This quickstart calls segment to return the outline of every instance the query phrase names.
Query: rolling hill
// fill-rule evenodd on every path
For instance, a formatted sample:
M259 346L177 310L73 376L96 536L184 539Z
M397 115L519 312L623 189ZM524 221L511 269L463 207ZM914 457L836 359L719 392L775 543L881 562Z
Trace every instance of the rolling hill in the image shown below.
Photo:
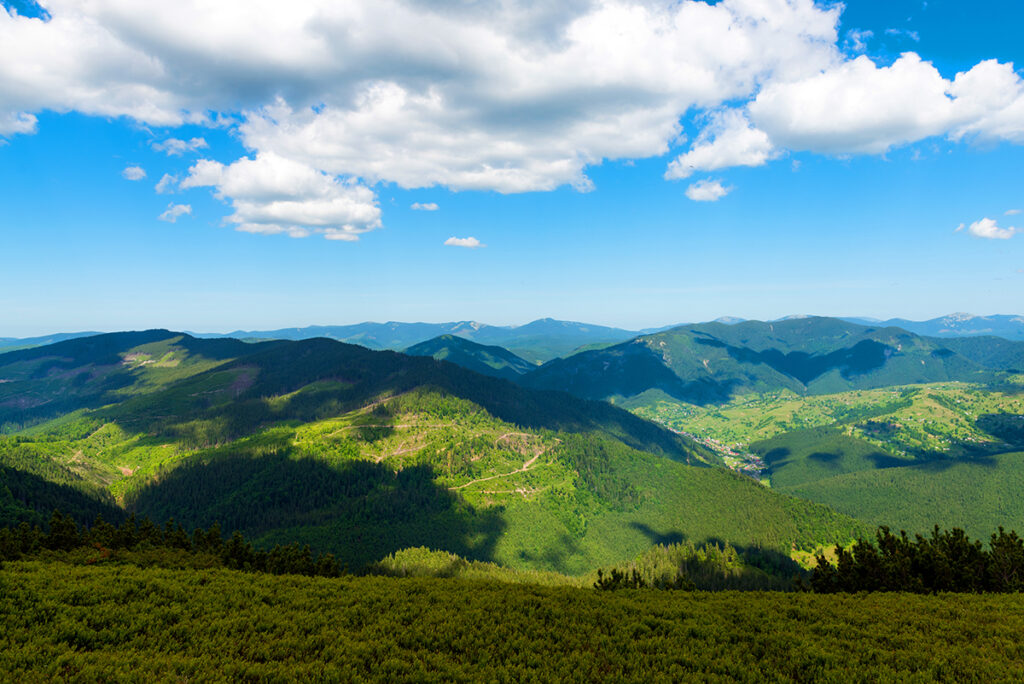
M564 390L581 397L596 399L632 397L654 390L680 401L696 404L722 403L739 394L787 390L802 394L821 394L848 390L953 380L985 383L1000 377L1000 371L1015 370L1024 351L1024 343L1003 342L995 346L980 338L949 341L922 337L901 329L866 326L831 318L809 317L772 322L746 321L731 324L713 323L684 326L660 333L642 336L621 344L552 361L520 380L527 387Z

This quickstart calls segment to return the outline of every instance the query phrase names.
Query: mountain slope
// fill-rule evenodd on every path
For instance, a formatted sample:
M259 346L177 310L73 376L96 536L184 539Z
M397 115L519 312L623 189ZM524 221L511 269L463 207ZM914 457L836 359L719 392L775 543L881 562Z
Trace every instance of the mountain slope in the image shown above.
M117 402L131 396L153 391L165 385L213 367L229 359L251 353L264 346L276 344L251 345L232 339L202 340L164 330L104 334L68 340L49 345L14 351L0 354L0 431L18 429L82 408L93 408Z
M181 351L203 347L180 333L153 332L95 340L79 347L80 358L46 352L2 367L20 369L31 383L38 368L16 364L61 358L65 368L123 376L124 387L103 395L104 405L94 406L94 395L72 396L71 412L0 441L14 463L32 458L43 471L102 487L133 511L194 525L219 520L226 530L241 529L269 546L287 539L338 553L354 568L407 546L429 545L480 560L496 560L515 567L584 572L598 565L626 561L656 542L717 539L784 552L848 539L864 530L860 524L827 508L774 493L745 478L707 464L715 454L674 433L603 402L588 401L557 392L531 390L443 362L320 339L252 345L222 340L221 361ZM176 366L141 365L145 352L181 355ZM57 384L60 374L42 378Z
M514 380L537 367L502 347L479 344L454 335L443 335L409 347L404 353L411 356L424 356L453 363L469 370L479 373L509 380Z
M773 488L805 499L820 502L859 519L872 526L884 525L926 535L935 524L945 528L960 527L973 537L983 538L999 526L1019 530L1024 529L1024 503L1018 494L1024 485L1024 454L1007 444L1005 453L979 453L971 457L951 458L938 453L929 458L897 457L837 428L820 428L788 433L751 445L751 449L762 456L768 466ZM1017 449L1024 445L1024 436L1018 435Z
M1024 349L1024 343L1010 343L1001 349L960 353L946 345L946 341L921 337L900 329L863 326L837 319L811 317L772 322L746 321L732 324L710 323L686 326L635 339L606 349L583 352L569 358L553 360L520 380L526 387L559 388L585 398L633 397L649 390L658 390L678 400L700 404L723 402L738 394L785 389L813 394L905 384L954 380L985 382L999 377L997 371L1010 370Z

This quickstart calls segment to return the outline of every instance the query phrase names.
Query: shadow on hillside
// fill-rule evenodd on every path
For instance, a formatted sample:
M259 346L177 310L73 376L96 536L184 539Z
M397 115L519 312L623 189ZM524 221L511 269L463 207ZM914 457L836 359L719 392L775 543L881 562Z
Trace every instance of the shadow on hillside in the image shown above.
M946 453L930 451L920 451L915 453L913 458L900 458L878 451L867 454L863 456L872 462L874 469L911 468L931 472L941 472L960 463L966 463L993 468L998 466L998 462L991 451L982 449L961 443L957 445L965 452L955 458ZM778 447L765 453L763 458L771 473L794 463L792 452L788 447ZM839 452L818 451L807 455L807 459L838 470L845 455Z
M777 549L766 548L756 545L739 545L719 538L709 537L701 544L713 544L723 548L728 544L734 548L747 564L760 569L771 575L787 580L804 573L803 569L787 554Z
M127 501L129 510L156 520L175 519L187 528L208 527L217 521L227 534L237 530L263 545L294 542L307 543L316 551L333 553L351 569L358 569L402 548L422 546L451 552L472 560L492 560L495 544L506 526L498 510L476 510L457 495L434 482L434 471L428 466L415 466L396 472L380 464L354 460L335 467L315 459L290 457L286 451L257 457L225 456L208 463L185 464L141 489Z
M518 555L521 560L534 566L566 574L572 574L571 559L577 558L584 552L575 539L566 534L561 534L556 544L536 551L521 550Z
M794 378L806 385L816 378L834 369L838 369L842 377L846 379L881 368L887 359L897 351L875 340L862 340L851 347L823 354L811 354L804 352L793 352L785 353L773 348L758 352L748 348L732 346L716 338L695 337L694 341L699 344L711 347L724 349L733 359L742 363L755 364L764 364L781 373Z
M646 536L652 545L667 545L685 542L685 537L683 533L676 531L670 531L663 533L659 533L649 526L643 523L637 522L631 522L628 526Z

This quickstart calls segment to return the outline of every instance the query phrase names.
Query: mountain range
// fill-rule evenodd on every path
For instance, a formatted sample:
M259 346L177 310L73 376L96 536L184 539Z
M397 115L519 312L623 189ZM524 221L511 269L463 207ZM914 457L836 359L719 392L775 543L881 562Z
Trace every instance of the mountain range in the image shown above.
M788 390L798 396L932 382L1005 383L1024 367L1024 343L993 337L930 338L896 328L818 317L795 317L775 322L735 321L687 325L608 343L539 365L506 349L448 333L410 345L400 354L318 337L303 340L203 338L166 330L104 334L0 353L0 520L42 521L57 502L83 518L106 506L111 520L128 511L206 528L217 520L265 545L298 541L362 567L407 546L428 546L513 567L577 573L633 557L655 542L716 540L783 551L850 539L892 512L889 498L867 508L860 488L874 493L878 477L918 477L924 488L934 488L933 461L898 465L829 436L835 457L800 436L761 449L778 492L724 468L723 452L621 409L666 400L711 405L745 394ZM517 338L548 349L610 333L555 321L540 321ZM981 463L948 470L949 492L959 491ZM841 479L798 480L793 473L830 473L818 463L842 464ZM985 515L998 516L997 506L985 499Z
M271 330L238 330L228 333L190 333L193 337L204 338L228 337L245 340L287 339L296 340L324 337L376 349L388 349L398 351L442 335L454 335L486 345L500 346L536 364L567 355L584 347L611 345L629 340L639 335L658 333L684 324L633 330L545 318L518 326L495 326L473 321L438 323L373 322L336 326L312 326ZM992 335L1012 340L1024 340L1024 315L976 316L962 312L924 321L915 321L897 318L884 321L868 318L846 317L841 320L876 327L897 327L920 335L942 337ZM44 345L68 339L100 334L96 332L75 332L25 338L0 338L0 351ZM723 316L712 322L730 325L745 322L742 318ZM803 318L807 316L790 316L778 321Z
M558 392L532 389L430 358L369 349L322 338L248 343L230 339L201 339L163 329L80 338L0 355L0 429L15 436L0 437L0 519L42 522L57 505L95 516L80 495L161 521L171 517L189 527L220 523L226 531L239 530L262 545L296 541L336 555L355 569L409 546L427 546L514 567L582 573L600 565L628 560L657 542L718 540L780 552L848 539L864 528L858 522L822 506L775 493L723 467L719 455L683 436L613 406Z
M635 398L646 393L696 404L719 403L738 395L787 389L800 394L823 394L848 390L940 381L991 382L1005 372L1019 372L1024 366L1024 342L1013 342L998 338L976 337L949 339L923 337L899 328L862 325L832 318L801 317L772 322L711 323L683 326L549 362L519 379L527 387L562 390L591 399Z
M900 318L889 319L884 321L860 318L845 318L844 320L870 325L885 327L898 327L920 335L938 337L995 336L1018 341L1024 340L1024 315L997 315L983 316L966 313L954 313L949 315L923 321L916 321Z

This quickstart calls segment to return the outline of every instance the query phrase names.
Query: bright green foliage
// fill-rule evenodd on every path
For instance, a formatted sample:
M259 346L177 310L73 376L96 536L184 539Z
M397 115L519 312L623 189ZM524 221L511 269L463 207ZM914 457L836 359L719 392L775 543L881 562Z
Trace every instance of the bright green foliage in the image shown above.
M1017 388L1006 387L999 389L961 383L939 383L869 390L858 390L826 395L803 396L787 391L742 396L720 406L697 406L650 394L621 404L642 416L681 431L707 438L741 452L753 443L789 432L827 426L842 426L851 435L864 439L893 456L924 457L941 453L947 456L973 455L981 451L997 453L1015 445L1024 446L1024 436L1020 431L1024 421L1024 397Z
M250 574L221 569L195 570L142 569L123 565L71 566L59 563L12 562L0 569L0 624L3 628L0 670L11 681L83 680L88 681L628 681L1021 681L1024 677L1024 598L1020 595L821 595L805 593L717 593L626 590L607 592L568 587L544 587L452 579L328 578Z

